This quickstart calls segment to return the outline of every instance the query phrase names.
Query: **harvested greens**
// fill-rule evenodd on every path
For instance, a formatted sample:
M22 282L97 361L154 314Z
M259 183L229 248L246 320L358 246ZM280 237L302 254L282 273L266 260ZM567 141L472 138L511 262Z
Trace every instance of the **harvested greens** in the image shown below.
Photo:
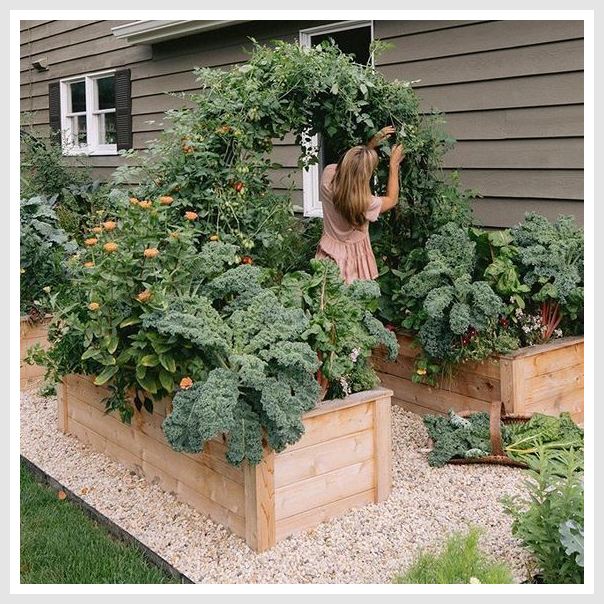
M472 413L466 418L460 416L451 409L448 416L425 415L424 422L428 435L433 440L433 448L428 455L428 461L431 466L441 467L454 458L470 458L491 455L490 422L489 414L482 412ZM501 425L502 444L506 455L517 460L526 462L529 466L541 447L551 450L567 451L571 449L578 450L583 448L583 429L575 424L568 413L564 412L557 417L535 413L528 422Z

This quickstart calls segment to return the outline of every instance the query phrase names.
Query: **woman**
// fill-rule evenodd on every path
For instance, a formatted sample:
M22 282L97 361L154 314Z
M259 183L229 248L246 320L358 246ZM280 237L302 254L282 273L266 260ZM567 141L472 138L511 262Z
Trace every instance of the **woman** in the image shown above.
M368 233L369 222L375 222L380 214L389 211L397 205L399 190L399 167L404 157L404 150L401 144L394 145L391 152L389 175L385 197L372 196L370 181L378 163L378 156L375 148L395 132L394 127L388 126L377 133L366 146L356 146L347 151L337 164L330 164L324 168L321 182L320 193L323 209L323 232L315 257L319 259L330 258L338 264L342 278L349 284L356 279L376 279L378 272Z

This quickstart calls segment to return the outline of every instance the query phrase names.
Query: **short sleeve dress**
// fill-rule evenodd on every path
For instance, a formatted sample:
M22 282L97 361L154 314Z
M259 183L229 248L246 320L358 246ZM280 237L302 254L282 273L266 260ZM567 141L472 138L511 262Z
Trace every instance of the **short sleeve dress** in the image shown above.
M354 228L344 219L334 206L332 199L332 181L335 174L336 164L328 164L323 171L320 189L320 198L323 210L323 233L318 246L315 258L330 258L338 264L342 277L348 285L356 279L367 280L375 279L378 275L378 271L371 245L368 231L369 223L377 220L379 216L381 207L381 198L376 196L372 197L365 213L367 220L361 228Z

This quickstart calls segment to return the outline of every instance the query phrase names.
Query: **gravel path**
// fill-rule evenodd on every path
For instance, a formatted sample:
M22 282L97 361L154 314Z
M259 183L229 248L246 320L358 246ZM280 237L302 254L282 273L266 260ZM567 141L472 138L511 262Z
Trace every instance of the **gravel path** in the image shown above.
M489 554L512 565L517 581L525 578L528 556L511 535L509 518L503 513L499 500L503 494L520 492L523 477L521 470L499 466L447 466L441 469L430 468L421 450L427 442L420 416L393 407L393 492L386 502L369 505L328 522L309 532L288 538L269 551L258 554L251 551L243 541L148 481L56 429L56 399L40 397L31 393L21 393L21 452L34 463L155 551L195 582L204 583L390 583L394 574L405 568L420 549L438 548L447 534L473 524L484 528L481 546Z

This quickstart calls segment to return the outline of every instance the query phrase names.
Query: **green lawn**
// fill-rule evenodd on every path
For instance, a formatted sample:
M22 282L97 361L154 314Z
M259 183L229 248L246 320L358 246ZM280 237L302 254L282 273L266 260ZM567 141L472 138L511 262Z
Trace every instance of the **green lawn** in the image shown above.
M146 560L142 552L135 546L118 541L105 529L89 518L85 512L67 500L60 500L56 492L49 487L38 484L26 467L21 464L21 545L20 549L21 583L63 583L67 584L114 583L173 583L177 581Z

